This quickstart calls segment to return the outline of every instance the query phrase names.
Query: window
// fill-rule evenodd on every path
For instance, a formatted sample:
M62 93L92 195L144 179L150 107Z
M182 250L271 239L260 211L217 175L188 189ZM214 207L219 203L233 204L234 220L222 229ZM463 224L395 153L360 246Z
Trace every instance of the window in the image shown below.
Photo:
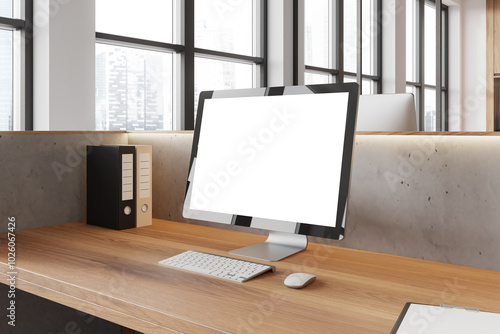
M26 22L31 22L32 14L32 1L28 1L0 0L0 131L23 130L32 130L32 98L31 94L32 88L32 53L31 26Z
M217 1L195 0L195 106L197 106L197 97L201 91L211 89L227 89L250 88L260 85L260 72L257 67L264 62L261 56L263 47L254 36L259 36L261 32L257 28L261 27L260 20L255 22L256 13L261 13L262 9L256 7L260 2L250 0L230 1Z
M130 0L96 0L96 130L156 130L193 129L199 92L206 90L261 87L265 85L264 47L265 43L265 0L241 0L237 1L219 0L150 0L138 2ZM120 8L121 15L115 15L116 8Z
M100 130L160 130L173 128L172 119L172 91L172 73L173 55L170 53L153 51L127 47L102 44L96 44L96 128Z
M406 11L407 23L406 32L407 56L406 63L407 91L413 93L416 98L416 105L419 115L419 129L425 131L448 131L447 120L447 102L448 98L447 87L448 72L447 67L447 53L448 33L447 28L448 12L446 6L440 5L441 1L425 0L406 0ZM437 2L441 8L439 18L436 11Z
M175 75L174 74L174 61L181 46L173 43L178 41L174 38L174 0L145 0L140 2L117 0L96 0L96 27L97 33L96 56L96 130L167 130L173 128ZM120 15L116 15L116 8L120 8Z
M304 0L304 36L305 84L311 84L315 83L356 82L361 86L362 94L373 94L381 92L380 64L381 58L381 28L379 24L380 20L381 4L380 0L347 1L343 0Z

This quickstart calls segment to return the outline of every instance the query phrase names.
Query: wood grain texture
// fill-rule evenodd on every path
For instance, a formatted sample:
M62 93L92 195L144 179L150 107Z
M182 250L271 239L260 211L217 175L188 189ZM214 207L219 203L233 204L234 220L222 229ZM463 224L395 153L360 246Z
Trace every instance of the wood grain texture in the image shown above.
M356 132L356 135L387 135L410 136L500 136L500 132L485 131L477 132L470 131L468 132L455 132L451 131L447 132L423 132L425 131L418 132L385 132L381 131L375 132L365 131Z
M56 131L49 130L45 131L0 131L0 134L96 134L100 133L107 134L125 134L129 132L125 131Z
M461 305L491 312L500 312L500 272L446 264L310 243L307 250L282 261L273 263L277 268L276 273L267 273L245 283L237 283L159 266L158 261L189 249L224 255L231 249L263 241L263 236L201 226L154 220L153 225L129 230L117 231L79 223L72 223L16 232L17 266L17 288L145 333L389 333L406 302ZM317 275L317 281L303 290L288 289L283 284L284 277L293 272L307 272ZM6 252L2 251L0 266L2 275L8 275ZM6 234L1 234L0 244L6 245Z

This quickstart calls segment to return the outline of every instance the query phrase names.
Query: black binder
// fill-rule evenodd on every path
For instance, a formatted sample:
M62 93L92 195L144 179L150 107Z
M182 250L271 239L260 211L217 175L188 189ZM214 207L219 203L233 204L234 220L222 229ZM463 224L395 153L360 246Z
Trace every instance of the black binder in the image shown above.
M136 227L136 174L134 169L136 168L136 151L135 146L119 145L104 145L102 146L87 146L87 223L90 224L119 230Z

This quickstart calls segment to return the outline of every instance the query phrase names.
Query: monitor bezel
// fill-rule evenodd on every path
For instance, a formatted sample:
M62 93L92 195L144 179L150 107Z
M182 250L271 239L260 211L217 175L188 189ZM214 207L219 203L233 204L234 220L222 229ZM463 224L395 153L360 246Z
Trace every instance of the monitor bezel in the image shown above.
M355 83L344 83L340 84L322 84L299 86L283 86L263 88L205 91L200 93L199 98L197 115L190 160L183 213L184 217L224 224L224 222L215 220L206 216L211 214L200 210L194 210L185 204L191 201L188 197L190 184L189 176L193 174L194 162L197 155L201 127L203 122L204 102L209 99L242 97L291 95L306 94L338 93L345 92L349 93L346 117L346 124L339 191L339 199L337 205L337 214L335 227L316 225L298 222L290 222L296 224L294 233L304 235L339 240L343 239L345 235L345 216L347 211L352 165L352 161L356 129L357 112L359 97L359 85ZM252 217L233 214L231 221L231 225L251 227ZM282 230L270 227L266 230L282 232Z

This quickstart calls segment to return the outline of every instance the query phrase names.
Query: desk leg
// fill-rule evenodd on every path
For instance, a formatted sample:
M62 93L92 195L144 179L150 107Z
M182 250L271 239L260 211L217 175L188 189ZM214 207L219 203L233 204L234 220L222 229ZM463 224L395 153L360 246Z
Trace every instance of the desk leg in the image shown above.
M134 331L133 330L126 327L123 327L122 325L121 330L121 334L134 334Z

